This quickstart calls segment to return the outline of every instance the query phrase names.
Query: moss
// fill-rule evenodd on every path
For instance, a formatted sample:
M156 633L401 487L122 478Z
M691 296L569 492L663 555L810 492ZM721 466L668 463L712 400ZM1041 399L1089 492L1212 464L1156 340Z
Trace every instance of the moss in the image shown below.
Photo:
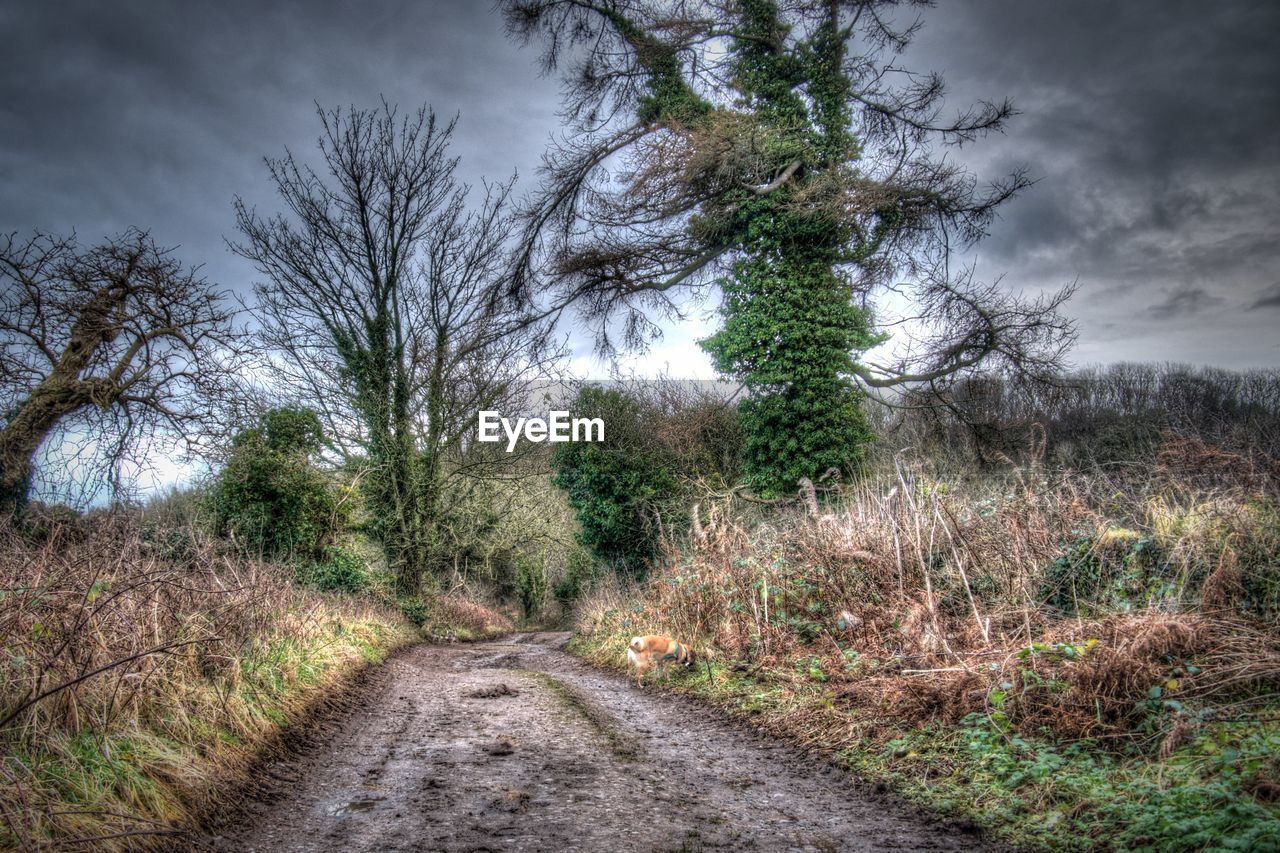
M530 673L540 681L569 708L583 717L598 734L605 739L614 755L621 761L628 762L639 760L642 755L642 748L636 740L623 732L615 725L612 717L605 713L577 691L563 682L545 673Z

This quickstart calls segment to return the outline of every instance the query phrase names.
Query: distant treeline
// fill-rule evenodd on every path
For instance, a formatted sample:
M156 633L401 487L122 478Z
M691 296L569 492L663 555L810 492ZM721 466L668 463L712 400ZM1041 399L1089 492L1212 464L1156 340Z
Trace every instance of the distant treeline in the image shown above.
M1057 382L1029 384L990 376L971 377L955 384L939 401L910 393L885 412L880 433L886 438L968 449L980 460L991 462L1032 453L1067 464L1139 461L1156 453L1166 433L1193 436L1227 450L1248 455L1280 456L1280 371L1269 369L1238 371L1173 364L1122 363L1064 374Z

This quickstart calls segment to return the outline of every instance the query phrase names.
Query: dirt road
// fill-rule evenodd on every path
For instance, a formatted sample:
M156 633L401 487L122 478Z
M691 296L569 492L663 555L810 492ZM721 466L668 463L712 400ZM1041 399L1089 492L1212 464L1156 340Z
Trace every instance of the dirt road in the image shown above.
M637 690L619 677L597 671L560 650L568 634L527 634L478 645L420 646L390 661L375 677L362 703L324 744L295 759L263 768L266 775L278 780L278 795L233 829L204 842L218 850L295 851L440 851L955 850L983 849L980 839L930 821L905 807L855 787L821 761L736 728L688 700Z

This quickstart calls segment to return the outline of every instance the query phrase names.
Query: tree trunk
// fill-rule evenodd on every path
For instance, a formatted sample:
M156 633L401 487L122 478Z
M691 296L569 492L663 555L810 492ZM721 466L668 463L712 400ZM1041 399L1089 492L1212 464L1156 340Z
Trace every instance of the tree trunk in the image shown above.
M61 419L84 406L94 404L106 407L115 399L117 390L108 379L83 380L79 377L97 349L114 338L118 330L110 317L127 296L124 284L111 284L98 291L72 326L66 347L51 371L19 406L0 432L0 517L11 517L21 513L27 501L36 452Z

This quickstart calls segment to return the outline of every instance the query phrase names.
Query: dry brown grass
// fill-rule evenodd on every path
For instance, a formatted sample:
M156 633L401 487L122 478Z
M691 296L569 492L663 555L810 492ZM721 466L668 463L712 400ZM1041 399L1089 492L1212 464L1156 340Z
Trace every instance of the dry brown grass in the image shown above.
M428 607L426 622L431 628L434 639L449 641L461 639L486 638L513 631L516 624L510 616L458 594L448 594L435 597Z
M703 647L759 680L820 681L836 708L854 709L865 719L956 722L971 712L998 713L1028 733L1047 729L1060 738L1151 738L1153 716L1164 720L1155 735L1185 737L1170 732L1182 703L1211 703L1229 713L1245 713L1280 694L1280 639L1273 627L1245 618L1244 581L1249 572L1275 572L1275 507L1247 483L1228 490L1216 476L1209 488L1182 479L1168 494L1118 494L1106 481L1062 475L1051 481L1035 468L1020 470L986 491L929 478L922 468L897 462L889 475L848 489L823 507L813 500L752 526L732 520L728 506L704 506L688 540L672 544L648 583L634 593L612 587L585 600L576 613L581 630L609 636L662 631ZM1065 559L1065 576L1087 567L1100 594L1129 596L1123 613L1081 599L1078 616L1045 607L1046 568ZM1179 444L1179 460L1187 461L1194 448Z
M149 845L220 801L226 788L283 721L300 716L313 699L362 664L413 638L410 629L395 615L366 602L304 591L290 582L287 569L241 559L212 543L195 539L151 541L128 515L99 515L85 521L54 526L43 539L30 540L9 529L0 530L0 753L0 847L92 846L96 849L129 849Z

